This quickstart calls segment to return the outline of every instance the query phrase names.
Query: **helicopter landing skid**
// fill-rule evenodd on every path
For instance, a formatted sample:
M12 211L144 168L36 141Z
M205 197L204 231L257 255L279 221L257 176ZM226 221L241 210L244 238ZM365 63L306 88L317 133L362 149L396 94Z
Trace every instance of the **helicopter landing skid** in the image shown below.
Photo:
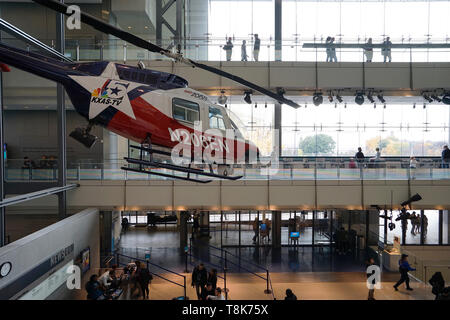
M237 180L243 177L241 176L230 176L217 174L213 172L211 164L209 166L210 170L209 172L202 169L192 168L190 163L188 167L165 163L157 162L153 160L153 157L150 157L150 161L144 159L143 152L147 152L151 155L155 154L170 155L170 153L161 150L157 150L150 147L136 146L129 146L131 147L140 150L140 157L136 158L124 157L128 164L137 165L137 167L123 166L121 169L134 172L143 173L160 176L177 179L201 183L208 183L213 180L205 180L191 177L191 173L200 176L208 177L231 180ZM152 169L167 169L188 174L184 176L167 173L152 171Z

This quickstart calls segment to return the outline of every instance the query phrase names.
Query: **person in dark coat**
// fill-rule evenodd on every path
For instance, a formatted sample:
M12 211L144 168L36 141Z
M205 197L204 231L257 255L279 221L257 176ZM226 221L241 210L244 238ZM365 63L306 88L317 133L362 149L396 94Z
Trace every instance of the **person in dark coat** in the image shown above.
M446 301L450 300L450 294L449 296L450 291L450 287L447 287L443 289L442 293L438 296L437 300L446 300Z
M416 269L411 267L408 262L408 258L407 260L408 255L404 254L402 254L401 258L399 261L399 271L401 275L401 277L399 281L394 285L394 289L398 292L398 286L404 282L406 283L406 289L410 291L414 290L409 286L410 280L408 274L409 271L415 271Z
M210 283L215 291L216 288L217 286L217 270L215 269L211 269L208 274L207 283Z
M284 300L297 300L297 298L295 294L293 293L291 289L286 289L286 296Z
M201 298L201 293L205 288L207 281L208 276L207 271L202 263L199 264L199 265L195 267L192 273L192 282L191 284L193 288L195 286L198 299L199 301Z
M445 287L445 281L440 271L433 274L433 275L429 281L429 282L432 287L432 292L435 296L435 300L438 300L439 295L442 293Z
M202 291L201 295L201 299L203 300L207 300L207 297L211 295L215 295L215 289L211 283L207 283L205 290Z
M136 276L136 280L140 288L142 293L143 299L149 299L149 284L150 282L153 278L150 272L146 266L142 263L137 263Z

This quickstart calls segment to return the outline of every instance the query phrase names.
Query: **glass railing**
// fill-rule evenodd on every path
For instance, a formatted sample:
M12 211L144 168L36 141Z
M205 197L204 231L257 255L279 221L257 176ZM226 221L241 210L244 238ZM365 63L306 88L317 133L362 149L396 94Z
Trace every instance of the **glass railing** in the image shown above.
M438 158L420 160L415 168L411 168L407 159L401 160L386 160L376 161L369 159L359 162L340 159L320 159L304 159L300 161L281 161L277 163L273 163L269 166L253 165L235 165L233 175L241 175L243 180L382 180L450 180L450 169L445 167ZM102 163L85 162L76 164L70 164L67 169L67 179L72 180L170 180L170 178L122 170L121 167L128 165L122 160L113 160ZM6 181L54 181L58 178L57 160L53 160L50 165L43 161L31 164L25 163L21 160L7 160L5 175ZM166 174L184 176L183 174L169 169L151 168L152 171ZM191 177L201 179L201 177L191 173Z
M87 61L104 60L124 62L131 61L169 60L169 58L135 46L118 39L95 40L91 39L66 39L65 55L76 61ZM310 38L284 39L278 46L273 38L261 39L258 61L272 61L327 62L327 51L324 38ZM450 43L448 38L423 39L417 38L415 39L391 39L392 44L391 51L392 62L450 62ZM182 40L182 53L186 58L203 61L226 61L225 38L204 38L188 39ZM331 45L335 50L337 62L360 62L367 61L364 49L365 39L344 38ZM255 61L252 38L234 38L231 61L241 61L242 56L241 49L242 41L247 40L246 51L249 61ZM383 62L382 48L379 47L383 40L382 38L372 38L374 43L372 62ZM31 50L36 50L18 39L1 39L4 43ZM161 47L169 48L175 53L176 47L172 39L165 39L160 42ZM54 47L55 39L39 39L45 44ZM156 39L146 39L152 43L156 43Z

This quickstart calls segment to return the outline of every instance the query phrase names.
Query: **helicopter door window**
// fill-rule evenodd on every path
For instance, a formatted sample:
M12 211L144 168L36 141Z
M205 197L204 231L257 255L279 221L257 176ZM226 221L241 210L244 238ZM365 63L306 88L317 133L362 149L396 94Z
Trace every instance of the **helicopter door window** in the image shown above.
M139 82L144 83L145 83L145 73L141 72L139 74Z
M172 103L173 118L180 121L188 122L193 124L195 121L199 121L199 105L196 103L181 99L177 98L173 98Z
M224 121L223 116L219 108L213 107L209 107L209 124L211 129L219 129L224 130L226 129Z

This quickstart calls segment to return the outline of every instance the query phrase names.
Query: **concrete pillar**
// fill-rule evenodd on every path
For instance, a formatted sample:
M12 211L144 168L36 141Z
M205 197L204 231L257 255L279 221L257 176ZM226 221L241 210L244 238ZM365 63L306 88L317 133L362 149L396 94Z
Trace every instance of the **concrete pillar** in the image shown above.
M282 0L275 0L275 11L274 9L275 17L275 61L281 61L282 59Z
M443 244L450 244L450 238L449 240L450 230L450 211L448 210L443 210L443 222L442 220L443 227L443 231L442 239Z
M188 244L188 226L187 222L189 214L187 211L181 211L180 213L180 217L179 221L180 221L179 225L180 239L180 249L183 253L185 248Z
M275 248L281 248L281 211L272 211L272 247Z

